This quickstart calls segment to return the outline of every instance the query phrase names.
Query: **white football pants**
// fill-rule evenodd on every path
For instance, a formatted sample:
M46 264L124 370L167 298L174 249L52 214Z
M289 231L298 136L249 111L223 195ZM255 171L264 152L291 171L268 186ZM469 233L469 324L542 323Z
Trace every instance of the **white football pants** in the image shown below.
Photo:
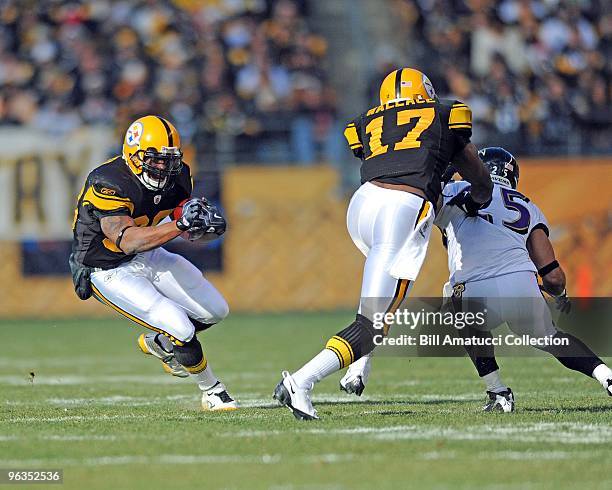
M412 283L417 277L425 258L434 217L434 210L430 202L416 195L402 191L382 188L368 182L362 185L355 193L350 202L347 213L347 227L352 240L366 257L362 282L360 307L358 312L371 319L374 312L395 310L410 290Z
M190 318L209 324L216 323L225 318L229 312L228 304L218 290L202 276L202 272L182 256L168 252L161 247L153 250L137 254L131 261L109 270L99 270L92 273L91 280L95 295L99 300L140 325L166 335L174 342L186 343L195 335L195 328Z
M539 288L535 274L530 271L521 271L494 277L465 283L462 298L482 298L487 311L487 326L491 329L505 322L512 331L519 335L525 334L536 337L552 336L558 332L553 322L550 310Z

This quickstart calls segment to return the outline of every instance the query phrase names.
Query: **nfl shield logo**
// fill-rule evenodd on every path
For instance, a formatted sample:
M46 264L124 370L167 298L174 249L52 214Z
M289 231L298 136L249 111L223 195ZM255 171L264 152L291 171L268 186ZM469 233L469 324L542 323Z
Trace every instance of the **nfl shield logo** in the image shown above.
M161 199L161 195L155 195L154 198L154 204L156 204L156 205L160 203Z

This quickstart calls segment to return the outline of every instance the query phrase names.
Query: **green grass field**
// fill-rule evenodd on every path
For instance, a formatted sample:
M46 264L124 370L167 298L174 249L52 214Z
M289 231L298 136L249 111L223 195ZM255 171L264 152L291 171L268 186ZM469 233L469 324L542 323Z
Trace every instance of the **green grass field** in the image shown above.
M481 414L484 390L468 359L425 359L375 358L371 380L362 398L350 397L338 391L338 374L318 385L314 399L322 421L297 422L286 408L277 408L270 396L282 369L294 370L322 348L323 342L351 319L351 313L338 313L234 316L199 337L216 372L245 408L231 413L206 413L199 410L200 396L194 383L166 375L157 360L139 353L135 339L142 329L119 318L106 321L0 321L3 343L0 358L0 468L64 468L64 489L232 488L315 489L357 488L516 489L612 488L612 401L595 381L564 369L556 360L545 358L502 359L500 363L519 403L514 414Z

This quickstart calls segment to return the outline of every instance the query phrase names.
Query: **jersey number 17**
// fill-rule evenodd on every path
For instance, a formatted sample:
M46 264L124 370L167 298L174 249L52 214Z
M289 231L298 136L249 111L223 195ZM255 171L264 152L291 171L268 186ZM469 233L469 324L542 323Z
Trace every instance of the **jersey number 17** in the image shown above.
M432 106L428 108L412 109L399 111L397 114L397 126L401 126L410 123L413 119L418 118L416 125L405 135L401 141L395 143L393 149L395 151L421 147L421 142L418 138L433 122L435 115L435 110ZM371 120L365 128L366 134L370 135L369 144L371 153L365 160L387 153L389 145L382 145L383 127L384 116L380 116Z

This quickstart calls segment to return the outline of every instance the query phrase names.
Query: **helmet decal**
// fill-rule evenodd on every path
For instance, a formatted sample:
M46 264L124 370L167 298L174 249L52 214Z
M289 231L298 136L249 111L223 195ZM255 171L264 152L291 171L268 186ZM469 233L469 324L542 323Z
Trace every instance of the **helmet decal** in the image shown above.
M519 167L518 163L513 155L503 148L499 147L488 147L480 150L478 154L491 176L491 180L499 184L507 186L516 189L519 181Z
M127 131L125 141L128 146L138 146L143 133L143 127L142 123L137 121L132 124Z
M435 98L436 96L435 90L432 83L431 82L428 77L424 74L422 76L422 82L425 89L427 93L430 98Z

